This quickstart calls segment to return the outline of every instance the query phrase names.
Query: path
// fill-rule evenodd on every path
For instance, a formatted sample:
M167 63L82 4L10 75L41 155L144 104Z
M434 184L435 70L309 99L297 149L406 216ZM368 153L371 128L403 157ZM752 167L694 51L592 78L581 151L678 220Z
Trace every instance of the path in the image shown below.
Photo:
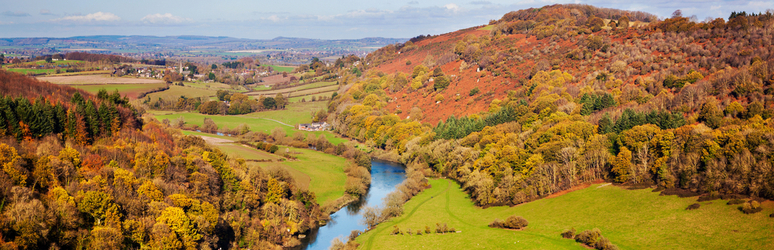
M295 127L295 126L287 124L283 122L276 120L268 118L260 118L263 119L273 121L281 124L287 126L291 127Z

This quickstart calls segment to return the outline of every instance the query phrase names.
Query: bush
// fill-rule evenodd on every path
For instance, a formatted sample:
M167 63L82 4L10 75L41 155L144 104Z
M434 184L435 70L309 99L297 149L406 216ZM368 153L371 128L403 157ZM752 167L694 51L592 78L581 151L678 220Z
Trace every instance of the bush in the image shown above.
M274 153L280 149L275 145L273 145L269 148L269 152L272 153Z
M518 216L511 216L506 219L504 226L507 228L517 229L521 229L527 226L528 226L528 221L522 217Z
M761 211L762 211L762 206L761 208L760 203L754 200L751 200L751 201L744 203L742 207L738 208L746 214L750 214L757 213Z
M563 238L569 239L573 239L575 235L576 231L573 227L572 229L566 231L561 234Z
M695 203L690 205L685 209L688 210L694 210L699 208L700 206L700 204L699 203Z
M741 199L734 199L730 201L726 204L729 205L735 205L745 203L745 201Z
M469 96L472 96L478 94L480 91L478 87L474 87L476 88L471 89L469 93Z
M517 229L521 229L527 226L528 225L528 221L522 217L513 215L509 217L504 221L499 220L501 219L496 219L491 224L490 222L489 227L500 228Z
M607 239L604 237L600 237L599 242L598 240L594 246L596 249L603 250L616 250L619 248L613 244Z
M585 244L589 246L594 246L601 236L601 234L600 230L595 228L596 229L590 230L586 230L575 236L576 243L577 242L579 242Z

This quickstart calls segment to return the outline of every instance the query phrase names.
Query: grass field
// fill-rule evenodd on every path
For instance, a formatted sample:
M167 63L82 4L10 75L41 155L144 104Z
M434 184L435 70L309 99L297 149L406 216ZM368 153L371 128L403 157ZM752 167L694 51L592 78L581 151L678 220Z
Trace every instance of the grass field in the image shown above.
M210 118L221 128L226 125L229 128L235 128L242 124L246 124L250 127L251 131L259 131L270 134L277 127L284 129L287 135L291 136L299 132L306 135L313 134L318 137L325 134L326 139L334 144L339 144L348 140L336 137L333 133L326 131L320 131L312 132L295 130L294 126L295 124L311 122L311 113L324 108L326 104L325 102L315 102L313 103L294 103L287 106L285 110L281 110L257 112L244 115L234 116L206 115L198 113L186 112L154 111L148 111L152 114L159 120L167 119L174 120L181 116L183 117L187 124L203 125L204 118ZM284 123L289 125L281 124Z
M685 210L691 204L696 203L696 198L681 198L674 196L660 196L649 189L629 190L610 185L596 185L556 197L543 199L512 207L494 207L483 209L474 206L468 197L455 182L444 179L430 180L432 188L424 191L405 204L403 215L380 225L356 239L361 245L361 249L568 249L586 249L572 240L562 238L560 233L574 227L578 232L599 227L603 236L622 249L774 249L774 218L767 217L774 209L772 202L765 202L763 212L746 216L737 209L738 205L726 205L726 201L718 200L700 203L701 207L696 210ZM400 235L395 236L389 235L395 224L402 230L410 228L415 231L429 225L433 231L436 223L444 223L462 232L449 234L434 234L418 236ZM518 215L528 220L529 226L521 231L512 231L487 227L495 218L504 219L511 215Z
M152 93L147 95L149 97L153 100L155 100L159 98L167 100L177 100L181 96L185 96L189 98L200 97L211 97L216 95L217 90L211 89L207 89L190 87L171 85L169 89L161 92Z
M56 72L56 69L35 69L17 68L8 68L7 71L20 73L23 74L33 73L34 74L52 74Z
M300 96L317 93L324 92L328 92L338 90L338 85L333 84L335 85L331 85L308 89L310 88L304 88L308 85L303 85L289 88L273 90L248 92L244 94L252 96L258 96L262 95L267 96L274 96L279 93L281 93L286 96L289 92L293 98L295 96Z
M166 85L163 83L153 83L151 84L101 84L79 85L68 85L68 86L84 90L93 94L95 94L102 89L104 89L109 93L113 93L116 89L122 96L126 95L129 99L135 99L141 93L160 88Z
M310 102L313 96L314 97L318 97L323 96L330 97L335 91L331 91L329 92L324 92L316 94L313 94L301 96L297 96L289 98L288 99L289 102L294 103L300 102L304 98L306 102Z
M294 71L295 68L293 67L286 66L268 65L268 66L272 67L273 70L277 72L286 72L290 73Z
M346 159L342 157L330 155L324 153L306 149L290 148L289 151L301 153L292 155L297 157L299 161L287 161L280 163L283 165L299 171L310 177L309 186L309 190L314 191L316 195L318 203L321 205L341 197L344 193L344 188L346 180L346 175L343 170L347 163ZM285 152L288 147L280 146L279 152Z
M111 77L105 74L99 75L82 75L54 76L38 77L39 80L46 81L57 84L76 84L80 85L87 84L143 84L164 83L164 80L154 79L141 78L127 77ZM87 73L85 72L77 72L80 73Z

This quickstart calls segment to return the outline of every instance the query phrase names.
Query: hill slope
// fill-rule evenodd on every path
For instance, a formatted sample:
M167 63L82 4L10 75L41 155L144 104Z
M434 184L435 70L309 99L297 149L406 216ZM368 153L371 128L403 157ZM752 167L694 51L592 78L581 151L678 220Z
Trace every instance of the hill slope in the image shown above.
M515 11L490 24L432 37L417 37L405 43L383 48L365 58L366 75L330 102L330 117L338 132L390 152L390 157L427 172L446 175L461 181L478 205L516 204L569 188L579 183L598 179L687 189L716 196L728 193L774 198L774 174L772 170L770 148L774 147L771 116L774 103L774 55L771 50L773 43L774 13L755 15L732 13L729 21L718 19L700 23L678 16L660 21L646 13L595 8L587 5L554 5L541 8Z

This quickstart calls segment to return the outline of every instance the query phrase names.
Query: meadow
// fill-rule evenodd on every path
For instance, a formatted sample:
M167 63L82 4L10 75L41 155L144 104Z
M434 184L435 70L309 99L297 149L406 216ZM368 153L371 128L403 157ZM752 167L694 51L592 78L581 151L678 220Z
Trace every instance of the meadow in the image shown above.
M317 131L313 132L296 130L294 126L301 123L312 123L312 113L324 108L326 104L325 102L308 102L304 103L292 103L286 106L286 110L275 110L258 112L242 115L206 115L194 112L155 111L155 109L147 112L153 115L159 120L168 119L172 121L182 116L186 123L201 126L203 125L204 118L210 118L217 124L219 128L227 127L232 129L244 124L248 125L251 131L258 131L270 134L276 128L280 128L284 130L287 136L291 136L298 132L307 135L312 134L318 137L323 134L329 142L337 145L348 140L339 137L328 131Z
M434 179L429 182L433 186L405 203L403 215L381 224L356 239L363 249L516 249L586 249L574 240L562 238L560 234L574 227L578 232L595 228L601 229L601 234L621 249L773 249L772 233L774 218L768 218L774 209L774 202L768 201L763 203L763 212L747 215L737 209L738 205L726 205L727 201L719 200L700 202L701 208L694 210L685 210L690 204L697 203L696 198L680 198L676 196L663 196L649 189L629 190L618 186L599 184L552 198L546 198L512 207L502 206L483 209L475 206L456 182L444 179ZM395 225L404 231L410 228L414 231L428 226L434 231L436 223L444 223L460 232L456 233L420 235L389 235ZM511 215L523 216L529 223L529 227L520 231L490 228L486 225L498 218L504 220Z
M290 73L294 71L295 68L293 67L285 66L271 65L267 65L271 67L272 67L273 70L277 72L286 72Z
M109 93L113 93L116 89L121 95L125 95L131 99L135 98L140 93L160 88L165 86L167 84L161 83L152 83L150 84L101 84L79 85L69 85L70 87L81 89L94 94L103 89L104 89Z
M216 96L217 90L213 89L209 89L190 87L184 86L170 85L168 90L160 92L153 93L146 95L153 100L162 99L167 100L171 100L175 101L182 96L190 98L201 97L206 97L205 99Z
M56 69L36 69L18 68L8 68L7 71L20 73L23 74L33 73L34 74L54 74L56 71Z

